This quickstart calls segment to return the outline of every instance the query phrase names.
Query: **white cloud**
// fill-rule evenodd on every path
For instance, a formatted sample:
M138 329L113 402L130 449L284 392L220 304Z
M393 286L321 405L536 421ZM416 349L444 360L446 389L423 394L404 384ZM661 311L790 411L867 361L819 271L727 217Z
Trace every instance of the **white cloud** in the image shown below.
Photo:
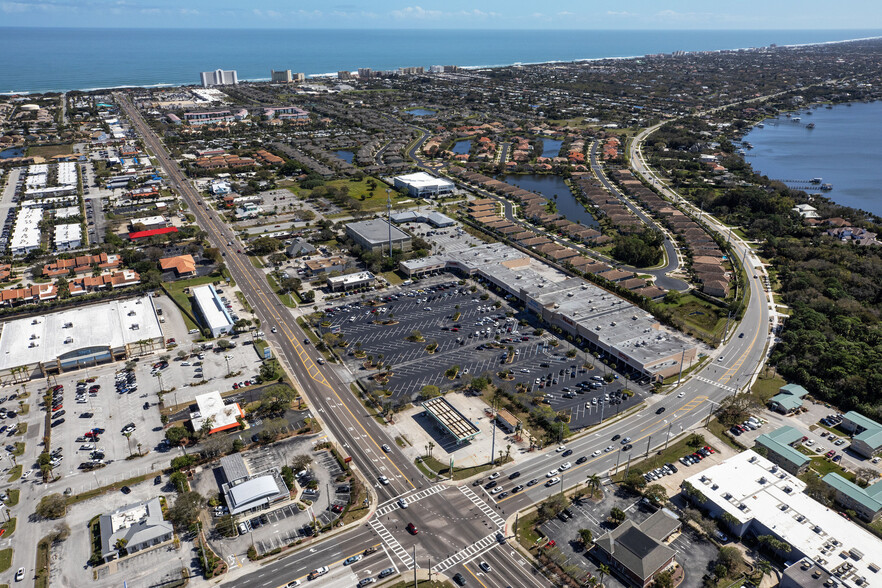
M606 14L607 16L622 17L635 17L639 15L628 11L607 11Z
M182 8L178 10L179 14L187 16L188 15L198 15L200 14L199 10L186 8Z
M440 18L445 14L442 11L425 9L420 6L410 6L400 10L395 10L391 12L392 17L398 19L423 20L434 20Z

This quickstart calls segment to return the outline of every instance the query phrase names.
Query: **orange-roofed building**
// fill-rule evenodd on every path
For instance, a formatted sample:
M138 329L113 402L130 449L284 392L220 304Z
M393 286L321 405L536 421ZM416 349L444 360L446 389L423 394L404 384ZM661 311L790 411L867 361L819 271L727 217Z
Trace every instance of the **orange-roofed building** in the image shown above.
M176 275L179 277L196 275L196 263L193 257L189 254L160 259L160 264L162 271L174 270Z

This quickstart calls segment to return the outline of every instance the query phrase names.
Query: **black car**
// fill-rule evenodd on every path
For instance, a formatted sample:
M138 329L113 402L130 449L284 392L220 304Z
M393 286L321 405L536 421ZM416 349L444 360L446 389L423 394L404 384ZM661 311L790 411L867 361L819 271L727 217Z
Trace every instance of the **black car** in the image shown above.
M458 573L454 575L453 579L456 584L460 586L465 586L466 584L466 580L464 576L460 573Z
M498 483L494 480L492 480L483 486L486 489L490 489L496 486L497 484Z
M587 461L588 459L586 456L582 456L576 460L576 464L581 464Z
M622 447L622 451L625 452L629 451L632 449L632 445L631 444L627 444Z
M127 494L131 493L131 489L127 486L124 486L120 489L122 493L127 495Z
M656 410L656 414L661 414L666 411L666 407L661 407Z
M621 435L617 434L613 436L611 440L614 441L616 441L620 439L621 437Z
M65 419L63 418L60 419L52 421L50 427L54 428L55 427L65 422Z
M573 450L569 449L567 449L560 455L563 457L567 457L573 454Z
M63 409L53 414L52 418L55 419L57 419L63 416L67 412Z
M515 479L517 478L522 474L518 471L509 475L508 479Z
M157 475L154 479L154 484L157 485L161 484L161 475Z

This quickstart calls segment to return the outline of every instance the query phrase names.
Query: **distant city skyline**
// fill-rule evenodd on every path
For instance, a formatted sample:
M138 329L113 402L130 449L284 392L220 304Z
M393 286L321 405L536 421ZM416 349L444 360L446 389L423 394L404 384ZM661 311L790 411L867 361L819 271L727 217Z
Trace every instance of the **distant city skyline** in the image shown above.
M873 0L858 0L844 3L786 0L747 0L722 7L694 0L669 1L633 0L613 4L587 3L583 0L557 0L549 5L521 0L484 0L477 9L473 2L464 0L430 1L419 3L395 0L376 0L372 2L330 3L317 0L264 0L248 5L232 0L149 0L137 3L132 0L0 0L3 26L24 27L172 28L409 29L583 29L588 30L797 29L882 29L882 7Z

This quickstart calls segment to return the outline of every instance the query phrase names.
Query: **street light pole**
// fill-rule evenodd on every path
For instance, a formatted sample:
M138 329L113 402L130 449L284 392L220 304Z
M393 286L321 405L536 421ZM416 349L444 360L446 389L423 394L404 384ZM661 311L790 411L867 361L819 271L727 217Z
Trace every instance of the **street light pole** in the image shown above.
M664 447L663 452L667 448L670 437L670 431L673 424L673 419L669 424Z

